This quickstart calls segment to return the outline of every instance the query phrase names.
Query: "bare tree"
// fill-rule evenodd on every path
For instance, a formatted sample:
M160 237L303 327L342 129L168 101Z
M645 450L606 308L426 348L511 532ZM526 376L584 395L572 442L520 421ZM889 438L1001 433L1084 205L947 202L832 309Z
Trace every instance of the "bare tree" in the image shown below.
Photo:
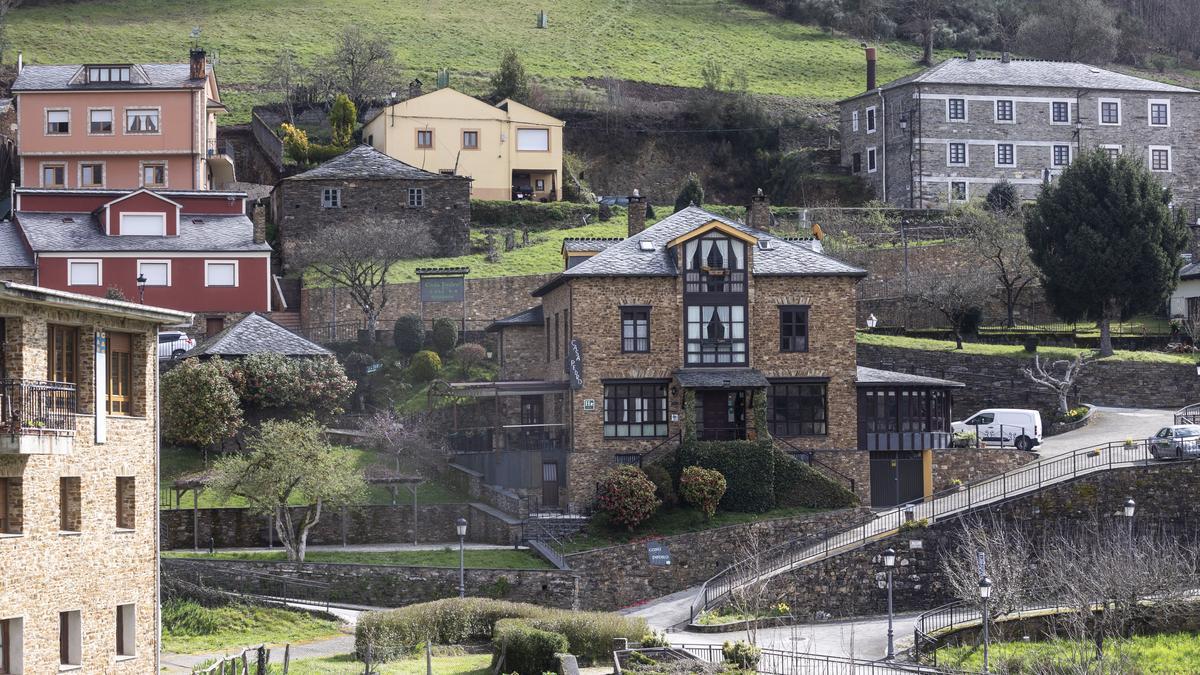
M1027 18L1019 31L1021 49L1034 57L1059 60L1107 63L1115 56L1119 35L1116 12L1102 0L1057 0L1053 2L1041 3L1038 11Z
M943 24L943 20L948 4L947 0L904 0L904 14L907 18L907 22L903 25L903 29L919 38L922 45L922 57L920 61L921 65L932 66L935 36Z
M1058 397L1059 412L1065 418L1070 411L1069 400L1069 394L1084 366L1089 363L1084 354L1080 352L1072 362L1065 359L1042 362L1039 355L1035 355L1033 367L1022 368L1022 372L1026 378L1035 384L1054 393ZM1058 371L1063 372L1059 376Z
M955 337L956 349L963 349L962 335L965 323L971 313L982 308L993 287L992 280L986 271L976 267L971 267L948 274L934 274L914 276L910 279L909 291L911 295L935 309L947 320Z
M445 457L444 447L431 438L430 420L422 416L415 416L404 419L389 411L381 411L369 418L363 429L379 451L392 455L395 470L410 472L415 475L429 476L440 466Z
M1011 327L1015 326L1015 308L1025 290L1037 279L1037 269L1030 259L1028 243L1025 238L1023 221L1017 214L1002 212L986 212L968 218L967 224L970 234L970 243L980 257L993 271L999 286L997 297L1004 304L1006 312L1006 326Z
M338 36L329 71L334 86L340 89L353 101L360 112L365 112L367 104L371 98L379 96L385 88L396 67L391 43L385 36L367 31L357 23L346 27Z
M268 76L268 84L280 94L288 122L294 124L297 93L297 88L301 86L303 78L303 68L296 58L295 54L289 49L284 49L279 52Z
M992 594L989 601L987 621L992 622L995 618L1023 608L1034 595L1036 580L1030 541L1020 529L992 515L985 519L979 516L963 519L957 546L941 559L942 571L950 594L965 604L983 609L979 597L980 568L979 561L983 561L982 573L992 582Z

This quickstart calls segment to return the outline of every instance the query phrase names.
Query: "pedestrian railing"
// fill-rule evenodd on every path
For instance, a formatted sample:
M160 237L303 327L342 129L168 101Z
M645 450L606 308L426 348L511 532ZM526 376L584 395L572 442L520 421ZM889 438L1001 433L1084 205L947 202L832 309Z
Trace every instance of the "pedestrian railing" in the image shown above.
M1192 404L1180 409L1174 413L1174 425L1189 425L1200 424L1200 403Z
M274 601L298 601L321 606L328 610L331 604L332 584L310 579L303 579L283 574L273 574L247 569L236 561L180 559L164 559L161 564L163 575L176 578L201 588L206 588L243 597Z
M770 649L762 649L755 669L757 673L767 675L900 675L917 674L964 675L970 671L953 671L912 663L891 662L812 654ZM714 664L723 664L725 660L722 645L679 645L678 648L704 662Z

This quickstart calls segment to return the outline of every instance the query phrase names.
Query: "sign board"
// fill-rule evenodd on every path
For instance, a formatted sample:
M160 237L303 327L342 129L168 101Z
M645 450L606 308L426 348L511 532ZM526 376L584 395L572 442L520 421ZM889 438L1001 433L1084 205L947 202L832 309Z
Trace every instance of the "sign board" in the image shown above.
M583 410L586 412L594 412L596 409L596 403L595 399L583 399Z
M379 371L382 367L382 363L374 363L366 366L366 373L371 374Z
M422 302L463 302L465 295L465 280L461 277L422 277L419 282L420 288L420 297Z
M582 347L581 342L577 339L573 339L569 342L567 357L565 365L572 390L580 390L583 386L583 364Z
M980 578L984 578L986 576L985 565L985 552L981 550L977 552L977 557L978 573Z
M652 566L670 566L671 562L669 550L665 542L659 541L652 541L647 543L649 562Z

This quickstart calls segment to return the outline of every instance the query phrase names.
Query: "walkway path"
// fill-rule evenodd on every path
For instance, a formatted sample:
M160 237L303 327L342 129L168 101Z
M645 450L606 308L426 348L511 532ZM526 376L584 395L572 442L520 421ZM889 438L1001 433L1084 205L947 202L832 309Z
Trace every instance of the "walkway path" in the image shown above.
M886 655L887 635L887 616L883 615L845 620L771 628L758 629L756 638L758 646L768 649L870 660L880 659ZM728 640L747 640L746 630L723 633L696 633L684 631L671 633L667 636L672 645L722 644ZM918 613L895 614L893 622L897 652L901 644L906 646L912 642L913 625Z
M310 545L306 547L307 552L331 551L336 552L393 552L416 551L439 551L449 548L457 551L459 545L458 541L447 543L406 544L402 543L350 545ZM264 547L236 548L220 548L216 549L218 553L266 552L284 552L284 547L276 546L272 548ZM513 546L503 545L467 543L463 545L466 550L511 550ZM173 552L185 552L190 549L174 549ZM208 548L201 548L200 553L206 553Z
M1093 414L1094 418L1088 425L1078 430L1055 436L1045 438L1043 443L1035 449L1043 457L1058 455L1083 447L1114 441L1122 441L1126 439L1143 440L1151 436L1164 426L1173 424L1173 411L1125 408L1097 407Z

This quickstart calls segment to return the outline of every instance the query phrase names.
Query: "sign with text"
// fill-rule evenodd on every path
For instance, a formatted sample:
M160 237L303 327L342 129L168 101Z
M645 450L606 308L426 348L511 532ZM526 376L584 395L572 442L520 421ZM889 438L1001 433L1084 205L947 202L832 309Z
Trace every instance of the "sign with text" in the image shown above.
M420 296L422 302L463 302L465 295L465 280L461 277L422 277L420 281Z
M583 410L586 412L594 412L596 409L596 403L595 399L583 399Z
M665 542L659 541L652 541L647 543L649 563L654 566L670 566L671 560L669 550Z
M583 364L582 345L578 339L572 339L569 344L566 362L565 366L569 377L571 390L580 390L583 386Z

